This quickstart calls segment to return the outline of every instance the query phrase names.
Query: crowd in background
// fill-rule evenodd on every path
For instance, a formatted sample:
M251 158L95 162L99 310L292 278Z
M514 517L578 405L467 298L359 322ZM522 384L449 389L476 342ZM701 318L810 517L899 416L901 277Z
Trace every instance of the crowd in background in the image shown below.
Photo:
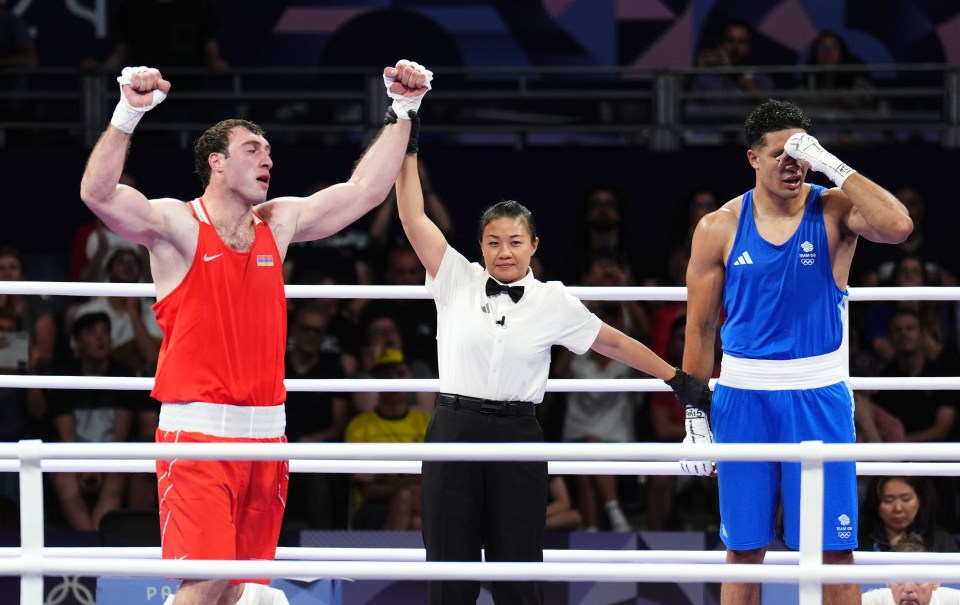
M292 379L358 379L353 393L288 392L286 433L291 442L422 442L436 393L377 393L363 389L364 378L437 378L436 314L431 300L289 299L286 377ZM0 294L0 329L5 372L95 376L152 376L162 338L149 299L136 297L49 298ZM627 206L615 187L598 187L582 198L576 242L559 272L534 261L538 279L560 278L570 285L615 287L645 285L683 286L692 230L702 216L726 201L709 188L697 188L676 208L670 261L659 272L646 266L643 250L624 228ZM569 502L566 527L615 531L716 528L715 484L710 479L680 476L622 477L585 475L553 478L560 503ZM957 305L953 302L901 301L850 304L850 359L852 376L926 377L959 375ZM4 440L36 437L51 441L153 441L159 407L142 391L1 389ZM351 284L424 285L424 270L398 228L394 199L378 207L367 231L348 231L319 242L292 245L283 267L289 284ZM418 529L418 476L297 474L292 478L286 523L291 528ZM680 442L683 437L683 411L670 393L573 393L548 393L538 412L548 440L575 442ZM954 442L960 440L956 393L950 390L856 391L858 438L865 442ZM923 198L911 187L895 192L910 209L916 226L909 239L894 247L861 242L850 285L955 285L958 267L946 248L925 238ZM95 530L104 514L116 508L149 509L157 504L152 475L112 473L47 474L51 500L49 523L76 530ZM69 265L75 280L131 283L151 281L145 252L123 241L96 220L77 229ZM587 303L602 320L647 343L663 358L679 365L683 350L685 310L683 302L627 301ZM943 477L917 483L915 499L924 503L923 523L934 523L947 534L959 531L960 499L955 478ZM638 378L635 370L590 353L578 357L561 348L555 351L553 378ZM451 239L457 237L442 198L422 171L427 208ZM31 279L16 249L1 248L0 280ZM873 507L883 494L863 483L864 504ZM6 481L0 487L15 511L16 481ZM864 545L890 544L877 527Z
M353 393L289 392L287 403L287 436L291 442L422 442L436 393L376 393L363 389L364 378L437 378L436 311L431 300L289 299L287 379L358 379ZM0 294L0 373L100 376L153 376L162 336L149 299L135 297L49 298ZM724 204L732 193L699 188L675 204L669 259L665 267L651 267L638 238L626 230L629 205L612 183L584 195L563 265L552 267L533 261L536 278L586 286L684 286L692 231L701 217ZM549 512L555 528L597 530L717 529L715 483L707 478L679 476L624 477L584 476L552 478ZM958 304L953 301L901 301L850 304L850 375L918 378L960 375ZM4 442L36 437L49 441L153 441L159 407L143 391L0 389L0 431ZM425 272L399 229L395 200L387 199L374 213L368 230L348 230L324 240L291 246L283 267L287 284L375 284L423 286ZM286 524L291 528L419 529L419 486L417 476L298 474L291 478ZM548 393L538 412L548 440L576 442L680 442L684 436L682 410L670 393L583 393ZM860 548L888 550L907 532L923 535L928 550L957 550L952 534L960 532L960 484L953 476L930 479L896 477L863 482L864 522ZM916 227L908 239L895 247L859 243L850 286L956 286L960 262L952 242L927 237L924 199L918 188L904 187L894 192L907 207ZM859 439L865 442L960 442L957 392L932 390L857 391L855 415ZM149 509L157 505L153 475L113 473L47 473L50 525L92 532L109 511L121 508ZM151 282L147 255L94 220L77 229L67 267L73 281ZM699 75L687 84L692 91L735 91L763 95L785 85L752 67L750 26L733 21L698 53L697 66L737 67L735 72ZM670 363L680 364L684 337L684 302L591 302L588 306L606 322L645 343ZM818 72L786 85L831 92L815 102L836 108L869 108L871 81L863 71ZM605 357L557 350L552 378L637 378L635 371ZM217 74L229 69L217 46L211 14L204 12L194 47L175 64L205 66ZM858 65L840 35L821 31L808 51L811 65ZM435 191L425 169L421 176L427 212L449 240L468 250L470 234L456 234L441 192ZM35 49L7 13L8 38L0 35L1 66L35 64ZM158 61L127 39L120 21L109 57L84 62L85 68ZM0 474L0 527L9 529L17 523L18 492L15 474ZM19 252L0 243L0 281L35 279Z

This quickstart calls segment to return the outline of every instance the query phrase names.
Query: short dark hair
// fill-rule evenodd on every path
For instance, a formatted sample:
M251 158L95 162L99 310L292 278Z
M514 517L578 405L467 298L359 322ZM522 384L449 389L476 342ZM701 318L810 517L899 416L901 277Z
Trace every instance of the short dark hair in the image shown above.
M789 102L772 99L768 99L756 107L746 118L744 129L745 142L748 148L754 148L762 145L764 135L768 133L797 128L807 131L811 130L811 122L799 107Z
M901 538L891 549L894 552L926 552L927 549L922 536L917 533L908 533Z
M109 330L111 327L111 321L109 316L104 312L92 312L81 315L74 320L70 331L73 339L78 339L83 331L88 329L100 323L104 323Z
M211 153L222 153L228 157L228 149L230 132L236 128L243 128L257 135L264 136L265 132L260 126L250 121L242 119L229 119L221 121L207 129L197 140L195 144L195 169L204 189L208 186L211 174L208 158Z
M501 218L520 218L525 222L530 233L531 241L537 238L537 230L531 211L523 205L516 201L512 200L503 200L487 208L481 215L477 233L478 241L482 241L484 228L490 223Z

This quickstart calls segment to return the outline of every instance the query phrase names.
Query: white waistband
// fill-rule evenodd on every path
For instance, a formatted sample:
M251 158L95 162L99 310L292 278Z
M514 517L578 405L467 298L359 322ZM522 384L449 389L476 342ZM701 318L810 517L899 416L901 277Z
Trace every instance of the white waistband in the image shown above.
M765 360L738 358L723 354L721 368L718 384L735 388L754 390L798 390L824 387L848 380L848 372L841 348L836 351L818 356L788 360Z
M217 437L234 438L275 438L283 436L285 428L285 408L283 404L275 406L242 406L226 404L199 402L173 403L165 402L160 405L159 430L199 432Z

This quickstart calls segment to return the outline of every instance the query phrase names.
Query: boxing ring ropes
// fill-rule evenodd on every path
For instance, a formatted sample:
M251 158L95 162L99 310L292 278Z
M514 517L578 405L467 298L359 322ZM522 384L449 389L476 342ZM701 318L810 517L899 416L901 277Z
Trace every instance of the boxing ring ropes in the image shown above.
M21 499L21 547L0 548L0 575L21 576L21 605L43 602L43 576L83 576L122 575L183 578L282 577L295 579L344 578L355 580L444 580L449 579L631 582L757 582L798 584L800 605L820 605L822 584L900 581L960 582L960 554L855 552L855 565L821 565L824 462L856 459L858 475L905 475L960 476L960 446L944 444L824 444L816 441L797 444L719 444L695 446L676 443L558 443L488 444L432 443L402 444L231 444L51 443L28 440L0 445L0 472L19 472ZM768 552L765 565L726 565L724 551L651 551L545 550L543 563L463 562L426 562L423 549L279 548L276 561L160 560L159 548L44 547L42 473L93 471L120 472L154 472L153 461L174 451L179 459L290 460L291 472L417 473L422 460L548 461L551 474L679 474L679 459L800 462L801 466L801 535L799 552ZM153 284L25 282L0 282L0 294L155 297ZM62 376L0 375L0 388L95 388L124 390L151 389L153 378L101 378ZM423 286L286 286L288 298L430 298ZM960 301L960 288L850 288L850 301L903 300ZM549 380L546 391L666 391L670 388L657 379ZM583 300L685 300L686 288L570 288L569 292ZM854 390L960 390L960 377L916 378L854 378L849 381ZM363 380L365 391L438 391L438 380L402 379ZM352 379L292 380L285 381L291 391L354 392L358 382Z

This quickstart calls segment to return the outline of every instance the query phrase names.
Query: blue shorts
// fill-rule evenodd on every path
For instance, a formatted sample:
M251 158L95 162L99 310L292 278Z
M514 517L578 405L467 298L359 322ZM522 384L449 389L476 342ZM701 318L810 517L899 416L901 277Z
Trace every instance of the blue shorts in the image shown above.
M853 396L846 382L841 382L830 386L800 390L747 390L718 384L715 389L711 411L711 424L716 443L797 443L807 440L820 440L826 443L854 443ZM717 463L721 518L720 537L730 550L748 550L765 547L774 536L779 502L783 507L784 542L791 549L799 549L800 487L800 464L795 462L721 462ZM844 550L857 548L858 499L855 461L825 463L824 475L823 550Z

